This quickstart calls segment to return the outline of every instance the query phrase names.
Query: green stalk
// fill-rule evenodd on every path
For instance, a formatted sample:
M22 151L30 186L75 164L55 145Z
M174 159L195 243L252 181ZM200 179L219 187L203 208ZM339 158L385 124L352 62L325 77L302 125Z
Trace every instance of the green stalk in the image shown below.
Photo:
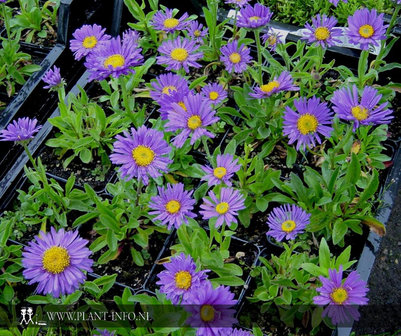
M202 137L202 141L207 157L207 158L210 163L212 158L211 156L209 148L207 143L207 139L204 137Z
M37 172L39 172L38 168L36 164L36 161L34 160L32 155L29 150L26 142L24 141L25 142L21 142L21 144L25 151L28 157L34 168Z
M3 2L1 5L3 17L4 19L4 23L6 30L7 36L7 40L9 39L11 34L10 29L9 19L7 9L6 11L6 6Z
M260 39L260 33L259 29L255 29L257 30L254 30L254 33L257 46L258 68L259 66L259 78L258 80L260 85L263 85L262 80L262 53Z

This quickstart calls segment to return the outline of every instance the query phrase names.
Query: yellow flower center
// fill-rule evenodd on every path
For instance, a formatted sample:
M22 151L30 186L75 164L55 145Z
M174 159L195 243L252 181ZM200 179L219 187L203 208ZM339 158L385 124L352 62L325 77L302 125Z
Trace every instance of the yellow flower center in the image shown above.
M357 106L353 107L351 111L352 111L352 115L359 121L367 119L369 115L368 111L369 110L365 108L360 106Z
M179 20L178 20L174 18L169 18L165 20L163 24L165 28L174 28L179 24Z
M180 210L181 206L180 202L179 202L176 200L172 200L167 203L166 202L165 208L168 213L173 214L177 213Z
M190 287L192 282L192 278L191 274L187 271L180 271L175 274L175 283L177 288L188 290Z
M145 167L149 165L153 162L155 156L155 152L147 146L140 145L135 148L134 148L132 152L132 156L138 166Z
M241 55L239 53L236 52L232 53L229 57L230 61L235 64L239 63L241 60Z
M195 37L199 37L201 35L201 31L200 30L196 30L195 29L194 34Z
M185 103L183 101L179 101L181 102L178 102L178 105L183 109L185 110L183 111L187 111L187 109Z
M217 213L221 214L222 215L228 212L229 210L229 204L226 202L222 202L218 204L217 204L215 209Z
M97 40L95 36L88 36L83 40L82 45L87 49L92 49L96 46L98 41Z
M110 67L108 66L112 66L114 68L120 67L124 65L125 63L125 57L120 54L115 54L106 58L106 59L104 62L104 67L108 69Z
M66 267L70 266L70 257L67 250L65 248L57 246L53 246L45 251L42 258L42 264L44 269L49 272L54 274L58 274L64 271Z
M272 81L267 84L263 85L260 87L261 91L265 93L269 93L274 89L279 87L279 82L277 81Z
M317 40L322 41L327 40L330 36L330 32L328 28L324 27L319 27L315 30L314 34Z
M366 25L362 25L359 29L359 33L362 37L366 38L370 38L374 33L374 30L372 26L368 24L364 24Z
M218 92L214 91L211 91L209 94L209 99L214 100L216 100L219 96Z
M168 95L170 95L170 91L177 91L177 88L174 86L166 86L162 89L162 93Z
M201 118L197 115L193 115L195 116L192 116L188 119L187 124L188 128L191 128L189 129L194 130L201 126L202 124Z
M348 296L348 294L346 290L344 288L340 287L341 288L336 288L330 295L333 300L336 304L343 304L343 302L347 300Z
M185 61L188 57L188 53L186 49L182 48L177 48L173 50L172 50L170 55L172 59L176 60L177 61L181 62Z
M206 322L210 322L214 320L215 315L215 311L213 307L214 306L208 305L206 304L201 307L200 314L202 321Z
M282 230L283 231L287 233L292 232L296 227L296 223L292 220L286 220L288 221L284 221L281 226Z
M307 113L300 116L297 122L297 127L301 134L305 135L307 134L316 132L318 125L318 121L316 117L308 113Z
M227 171L225 167L219 167L215 168L213 173L215 177L221 179L226 175Z
M259 16L252 16L251 18L250 16L250 21L256 22L257 21L261 19Z
M268 42L271 47L273 45L276 44L277 40L277 37L274 35L272 35L268 37Z

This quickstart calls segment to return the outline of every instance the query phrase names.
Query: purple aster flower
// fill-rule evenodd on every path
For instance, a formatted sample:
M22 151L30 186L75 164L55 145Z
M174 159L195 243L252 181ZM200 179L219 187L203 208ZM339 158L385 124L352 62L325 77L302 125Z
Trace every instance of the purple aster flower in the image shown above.
M235 72L240 73L246 70L248 65L252 59L250 55L250 50L245 46L239 46L237 40L234 40L221 48L221 61L224 62L226 69L229 73Z
M189 96L193 96L193 92L191 91L186 92L184 91L173 91L168 95L164 95L160 101L160 109L159 109L161 117L164 120L168 118L168 113L174 111L174 107L176 103L177 104L187 112L187 108L184 102L184 99Z
M262 27L267 25L270 20L272 16L272 13L269 8L262 5L257 2L254 6L250 5L246 5L245 7L240 10L237 23L238 27L250 28L253 29Z
M86 246L88 241L79 237L78 231L74 231L65 232L63 228L57 231L52 227L49 233L41 231L39 235L35 237L35 241L31 241L22 254L22 264L24 268L23 275L29 281L29 285L39 283L36 292L40 294L50 294L56 298L62 295L70 294L76 291L81 283L85 282L86 276L82 271L92 271L91 267L94 261L88 258L92 253Z
M166 12L159 11L153 16L153 20L152 24L155 29L164 31L170 33L177 31L184 30L188 26L189 22L185 21L188 17L188 13L184 13L179 19L173 17L173 10L166 8Z
M192 212L195 201L192 197L193 191L185 191L182 183L172 185L168 184L167 188L158 187L158 191L159 195L152 197L148 207L154 210L149 212L150 215L158 215L152 220L157 221L161 221L161 225L167 225L169 230L173 226L178 229L183 223L187 224L188 222L187 217L194 218L196 215Z
M310 217L311 215L306 212L301 208L295 205L286 204L282 206L274 208L270 214L268 218L267 223L270 229L266 234L273 237L278 241L282 241L285 237L286 240L293 240L298 234L303 232L305 228L309 223Z
M361 279L359 275L356 271L352 271L343 282L343 267L341 264L338 272L334 269L328 269L329 277L327 278L320 276L319 278L323 286L316 289L320 294L312 299L316 305L328 305L323 313L323 316L329 316L334 324L337 324L359 319L359 313L355 305L366 305L369 301L366 295L369 290L365 281Z
M266 84L259 86L255 87L253 93L250 93L250 96L256 98L261 99L266 98L276 93L283 91L297 91L300 89L293 84L293 79L289 72L283 71L278 78L276 77L271 81Z
M401 4L401 0L391 0L397 4Z
M251 332L240 329L233 329L231 330L229 335L234 336L253 336L253 334Z
M365 8L355 11L354 15L348 17L348 28L347 32L349 40L352 44L360 45L361 50L367 50L370 45L379 46L378 41L386 39L386 30L387 26L384 25L383 18L384 14L382 13L378 15L375 9L373 9L370 11L366 8Z
M374 87L365 87L361 95L361 99L359 99L359 94L356 85L351 88L343 88L334 92L331 102L334 104L333 109L339 118L344 120L353 121L354 123L354 131L361 125L371 125L388 124L393 119L392 110L387 108L388 104L387 102L380 104L379 103L382 97Z
M168 172L167 167L172 161L167 157L171 150L168 144L163 138L163 133L159 131L151 129L142 126L137 130L131 127L131 134L126 131L123 132L124 136L119 135L115 136L117 140L114 144L113 152L110 156L111 161L115 164L121 164L120 170L122 178L128 177L129 180L135 177L140 181L147 185L149 180L148 175L153 178L157 178L163 174L160 172Z
M239 7L242 7L248 4L249 0L225 0L225 3L228 4L232 4Z
M200 287L198 287L196 291L191 292L186 301L189 305L183 307L192 315L185 322L194 328L198 328L196 334L198 336L219 336L231 335L232 327L238 321L234 318L235 310L230 308L238 302L234 298L234 294L230 292L229 287L221 286L214 289L210 281L204 281Z
M162 55L157 57L157 64L162 65L167 65L167 70L178 70L184 68L187 73L189 72L189 66L193 67L198 68L202 66L196 61L203 57L203 52L197 52L199 47L194 40L190 40L185 38L178 38L174 40L167 40L162 43L158 50Z
M115 335L115 331L113 331L111 332L106 329L103 330L97 329L97 333L92 335L95 336L93 335L108 336L113 336Z
M110 75L117 79L120 76L135 72L132 68L141 64L143 60L141 53L141 48L130 38L121 42L120 36L102 43L102 45L87 56L85 65L89 72L90 73L89 80L102 80L108 78Z
M42 79L47 85L42 88L46 89L52 89L61 85L62 85L63 81L61 77L60 70L61 69L56 66L54 66L52 70L51 67L44 75L42 78Z
M345 3L349 2L347 1L349 0L329 0L330 3L334 4L335 7L337 7L338 3L341 1Z
M312 25L306 22L305 28L308 30L302 38L310 43L314 43L315 42L323 48L334 46L336 43L340 43L342 41L338 38L342 36L342 28L334 28L338 21L333 17L328 17L325 15L320 16L319 13L316 18L312 18Z
M197 21L192 21L187 29L188 33L189 36L194 40L199 43L201 43L203 42L203 38L207 35L208 31L208 28L204 28L203 24L202 24Z
M40 130L42 126L37 126L37 119L29 119L28 117L24 117L14 121L8 125L6 129L2 130L0 134L0 141L22 141L27 140L33 138L35 133L36 133Z
M200 212L205 220L210 218L217 217L216 228L220 227L224 222L228 225L230 225L237 222L236 216L238 215L238 211L245 208L244 203L244 199L238 190L233 189L229 188L222 188L220 192L220 199L219 201L213 191L209 191L208 196L212 199L203 198L203 202L204 202L201 206L202 210Z
M223 183L227 185L227 186L231 186L232 184L230 180L235 172L239 170L241 166L238 163L238 159L234 159L234 157L230 154L222 154L224 155L218 154L216 161L216 168L212 168L208 166L202 166L202 170L203 169L207 175L203 176L201 180L208 181L209 186L217 185Z
M208 101L200 94L195 95L187 95L184 99L184 104L186 109L177 104L173 104L173 110L168 113L168 121L165 126L166 130L174 132L181 129L181 133L174 138L173 145L178 148L181 148L184 144L187 138L191 135L191 146L201 137L206 136L214 139L214 134L208 131L205 127L215 123L220 119L215 116L215 112L211 107Z
M138 43L139 39L141 38L140 33L136 31L131 29L127 29L124 33L123 31L123 39L122 37L123 44L126 43Z
M160 291L162 293L166 293L168 299L170 299L173 304L178 304L182 297L182 303L186 303L189 296L192 292L197 291L200 286L207 280L207 273L209 270L196 271L196 265L191 256L187 256L183 253L182 253L171 258L170 262L163 264L166 269L158 274L159 280L156 284L161 286Z
M104 33L105 29L98 25L95 24L91 26L89 25L84 25L80 28L76 30L73 34L74 39L70 40L70 49L74 54L75 59L79 60L98 48L101 43L110 39L112 37Z
M276 51L277 44L281 44L283 43L281 40L282 35L279 33L274 31L273 29L269 28L267 32L261 36L261 37L263 44L266 44L267 42L267 46L270 50L275 51Z
M167 74L162 74L157 77L156 80L151 83L152 89L150 92L150 96L156 101L160 104L160 102L163 96L172 94L170 92L181 92L185 94L189 92L188 81L180 75L172 73L165 73Z
M293 101L296 111L292 110L290 107L286 107L284 118L283 134L289 136L289 145L297 141L296 147L298 151L301 147L305 150L307 146L311 148L315 146L316 142L321 144L321 140L319 133L325 137L329 137L332 131L332 113L325 102L322 103L319 98L313 97L309 99L301 98Z
M227 92L220 84L216 83L212 83L207 85L202 88L202 93L211 104L215 104L216 105L220 103L226 98L227 98Z

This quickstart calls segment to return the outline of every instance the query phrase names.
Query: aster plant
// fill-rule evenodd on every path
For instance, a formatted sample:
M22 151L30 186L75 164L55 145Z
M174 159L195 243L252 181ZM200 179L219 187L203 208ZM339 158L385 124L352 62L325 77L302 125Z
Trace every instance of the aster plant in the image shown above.
M153 178L158 178L164 172L168 172L168 166L172 161L167 157L171 149L163 138L163 133L159 131L147 128L143 126L138 129L131 128L131 132L124 131L123 136L117 135L114 145L113 152L110 156L111 161L115 164L122 165L119 170L122 178L132 179L135 178L147 185L149 182L149 176Z
M167 293L167 298L170 299L173 304L177 304L181 302L183 304L193 303L189 300L192 293L198 291L200 287L202 287L207 280L207 274L208 270L204 270L196 271L197 267L191 256L186 256L183 252L178 255L171 257L169 262L162 264L166 269L158 274L159 281L156 284L160 286L160 293Z
M342 35L342 31L341 28L336 28L337 20L333 17L328 17L323 14L322 17L319 13L316 18L312 18L312 26L308 23L304 26L307 30L303 38L310 43L315 43L320 46L324 48L330 47L336 45L334 44L339 43L342 41L339 39Z
M70 294L76 291L86 278L85 272L92 271L91 267L93 262L89 257L92 253L86 246L88 241L79 237L77 231L71 231L65 232L63 228L57 232L53 226L48 233L42 232L25 248L23 253L22 264L24 268L23 274L30 284L38 283L37 292L41 294L49 294L56 298L62 295Z
M216 163L215 168L208 166L202 166L202 170L207 174L201 178L202 180L207 181L208 185L211 186L217 185L222 183L230 187L232 186L231 178L233 177L234 173L240 169L240 165L238 163L238 159L234 159L234 157L230 154L218 154L216 159Z
M244 72L247 68L252 59L250 55L250 50L245 46L240 46L237 40L234 40L221 48L221 61L225 64L226 70L230 73L240 73Z
M283 71L278 77L274 77L272 80L265 84L258 86L254 87L254 92L250 93L250 97L261 99L266 98L276 93L283 91L297 91L300 89L293 82L293 78L289 72Z
M173 104L172 110L168 114L168 121L165 126L166 130L173 132L180 131L180 133L174 137L172 144L179 149L184 145L185 141L191 136L190 144L192 145L203 136L206 136L210 138L215 138L214 134L206 129L206 127L212 125L220 119L215 116L215 112L211 107L208 101L200 93L195 95L189 95L183 98L184 108L178 104Z

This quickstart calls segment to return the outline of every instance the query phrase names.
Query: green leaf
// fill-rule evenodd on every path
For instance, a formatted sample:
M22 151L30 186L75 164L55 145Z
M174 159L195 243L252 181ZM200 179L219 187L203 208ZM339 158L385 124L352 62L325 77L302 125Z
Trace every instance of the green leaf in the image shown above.
M325 239L323 238L322 237L319 248L319 266L327 270L330 266L330 251L327 243Z
M49 303L49 299L45 296L37 295L32 295L34 296L30 296L25 300L28 302L34 304L45 304Z
M344 237L348 230L348 226L343 220L339 218L334 224L333 231L333 244L336 245L343 240Z
M131 251L131 253L133 260L135 263L137 265L141 267L144 265L144 260L141 253L134 248L132 246Z
M230 286L243 286L244 284L244 280L238 277L234 276L222 276L224 277L220 277L212 279L211 278L211 282L215 284Z
M325 274L321 271L320 267L312 263L304 263L300 265L302 266L301 267L308 272L314 276L317 276L315 277Z

